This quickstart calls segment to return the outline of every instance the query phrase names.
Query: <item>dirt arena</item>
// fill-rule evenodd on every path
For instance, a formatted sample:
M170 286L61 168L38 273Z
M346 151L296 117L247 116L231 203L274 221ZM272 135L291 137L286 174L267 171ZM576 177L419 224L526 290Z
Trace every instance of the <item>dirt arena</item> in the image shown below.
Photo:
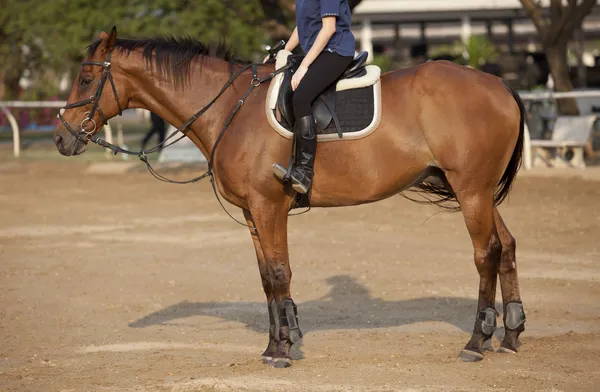
M273 369L262 364L259 357L267 342L268 315L252 245L248 231L229 220L215 201L208 182L184 186L162 184L140 169L124 174L94 174L79 157L57 161L0 164L0 391L70 392L157 391L563 391L600 391L600 177L586 180L573 176L520 175L510 199L500 209L518 242L517 260L527 320L518 355L488 353L480 363L462 363L456 356L469 338L474 319L478 282L470 241L460 214L447 214L434 207L417 205L399 197L360 207L315 210L290 220L290 247L293 275L292 292L299 306L300 324L306 335L291 369ZM492 345L497 348L503 333L501 318ZM300 235L313 244L309 249L298 246ZM190 171L174 173L178 178L195 174ZM238 218L242 212L230 207Z

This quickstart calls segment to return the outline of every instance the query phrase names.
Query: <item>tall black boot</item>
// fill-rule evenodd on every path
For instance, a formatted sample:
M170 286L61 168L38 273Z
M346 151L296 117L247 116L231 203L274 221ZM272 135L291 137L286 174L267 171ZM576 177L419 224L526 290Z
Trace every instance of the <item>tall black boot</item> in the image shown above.
M296 163L291 173L292 187L296 192L303 194L308 193L312 183L314 162L317 144L316 124L312 115L309 115L296 120L294 133L296 138ZM278 164L273 164L273 170L276 177L282 180L287 172L286 168Z

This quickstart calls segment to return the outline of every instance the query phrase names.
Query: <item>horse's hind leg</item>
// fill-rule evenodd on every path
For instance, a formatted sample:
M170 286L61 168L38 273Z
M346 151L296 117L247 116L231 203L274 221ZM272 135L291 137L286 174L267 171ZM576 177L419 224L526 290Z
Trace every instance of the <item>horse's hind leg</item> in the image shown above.
M266 199L261 201L253 200L255 207L250 209L250 220L257 236L254 244L261 250L256 252L260 262L261 255L265 263L261 266L261 275L267 296L270 322L270 339L268 348L263 355L264 359L270 359L274 367L286 367L291 366L291 346L300 340L302 336L298 323L296 307L290 295L290 283L292 274L289 263L287 236L287 229L288 209L285 203L278 204Z
M521 300L516 265L516 243L514 237L511 235L497 209L498 208L494 208L494 218L496 226L502 245L502 251L499 269L499 273L503 302L503 307L505 334L503 341L498 351L502 352L515 353L517 350L516 346L519 335L524 331L525 315Z
M493 336L496 325L495 297L498 266L502 246L495 227L493 212L494 204L493 191L489 190L477 191L473 184L465 184L450 175L448 179L455 191L462 210L465 222L474 247L474 261L480 277L479 292L476 319L472 336L470 340L460 354L461 359L468 361L476 361L483 359L483 344Z

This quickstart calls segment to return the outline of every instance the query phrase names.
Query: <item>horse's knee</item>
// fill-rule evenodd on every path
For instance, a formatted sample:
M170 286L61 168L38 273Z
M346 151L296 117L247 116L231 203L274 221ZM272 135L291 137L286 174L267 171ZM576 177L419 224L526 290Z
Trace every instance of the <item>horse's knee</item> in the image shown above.
M476 266L479 271L485 270L495 265L501 254L503 250L503 245L497 235L493 234L490 238L488 245L486 249L475 249L475 257L474 257Z

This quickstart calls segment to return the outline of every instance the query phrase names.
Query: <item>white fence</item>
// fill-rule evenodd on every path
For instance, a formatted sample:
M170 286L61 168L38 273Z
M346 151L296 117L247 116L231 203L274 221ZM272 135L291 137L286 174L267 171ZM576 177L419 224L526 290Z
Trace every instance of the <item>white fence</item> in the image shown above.
M18 123L14 117L10 112L9 108L61 108L66 105L66 102L50 101L26 102L20 101L0 101L0 109L7 117L12 129L13 135L13 152L15 157L20 157L20 132ZM519 94L524 101L543 101L554 100L562 98L577 98L581 99L592 98L600 98L600 90L589 90L587 91L577 91L562 93L548 91L540 92L523 92ZM526 124L525 130L523 158L524 168L528 171L532 166L531 139L529 129ZM110 125L104 126L105 134L105 138L108 142L113 143L113 137ZM590 114L591 108L578 101L580 109L582 115ZM119 125L119 133L118 138L120 142L122 141L121 128ZM107 157L111 151L107 150ZM597 105L600 107L600 100Z
M587 105L584 99L595 98L600 98L600 90L589 90L585 91L559 92L546 91L536 92L523 92L519 94L524 101L543 101L554 100L564 98L574 98L578 99L578 106L580 111L580 115L586 115L593 114L591 108L592 105ZM532 168L532 154L531 139L529 129L526 123L525 129L523 159L523 166L526 171ZM597 104L600 108L600 99Z
M0 101L0 110L7 118L12 130L13 140L13 155L18 158L21 150L20 129L17 121L10 111L10 109L28 108L32 109L43 108L56 108L58 114L58 110L66 105L66 102L60 101ZM115 118L110 120L108 124L103 128L105 133L105 140L113 144L113 133L111 123L117 123L117 140L119 145L123 143L122 127L123 119ZM137 119L134 121L136 122L140 121L139 117L143 116L146 120L149 116L149 112L139 109L135 109ZM113 156L111 152L107 148L106 153L107 159Z

